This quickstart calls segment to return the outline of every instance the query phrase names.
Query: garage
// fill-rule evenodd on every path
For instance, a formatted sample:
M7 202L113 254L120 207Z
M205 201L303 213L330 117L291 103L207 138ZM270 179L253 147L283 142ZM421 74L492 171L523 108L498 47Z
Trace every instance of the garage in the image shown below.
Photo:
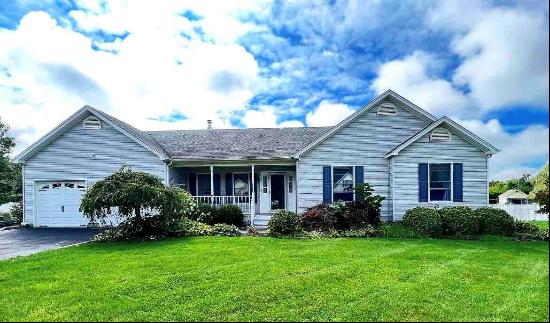
M86 189L86 185L85 181L52 181L50 182L37 182L36 187L37 196L36 217L36 225L40 227L87 227L88 221L79 210L81 198Z

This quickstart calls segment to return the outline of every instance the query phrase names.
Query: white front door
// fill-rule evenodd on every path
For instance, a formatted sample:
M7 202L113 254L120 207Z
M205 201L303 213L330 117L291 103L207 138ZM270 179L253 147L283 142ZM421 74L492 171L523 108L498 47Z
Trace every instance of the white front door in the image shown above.
M88 221L79 210L81 197L86 188L84 181L54 181L52 182L38 182L36 185L37 198L36 199L36 221L35 226L60 227L78 227L87 226Z
M275 212L278 210L283 210L288 208L288 197L287 186L288 184L286 172L261 172L260 179L260 213L266 213Z

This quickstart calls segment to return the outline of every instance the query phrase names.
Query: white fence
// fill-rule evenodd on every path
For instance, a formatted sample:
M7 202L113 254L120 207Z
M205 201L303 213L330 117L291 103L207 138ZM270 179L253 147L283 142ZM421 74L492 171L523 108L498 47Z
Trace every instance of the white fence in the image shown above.
M491 204L490 207L504 210L510 214L513 217L518 220L531 221L537 220L538 221L548 221L548 214L541 214L536 212L541 208L538 204Z
M215 206L227 205L230 204L238 206L242 210L243 214L251 214L251 196L207 196L194 196L196 201L201 204L211 204Z

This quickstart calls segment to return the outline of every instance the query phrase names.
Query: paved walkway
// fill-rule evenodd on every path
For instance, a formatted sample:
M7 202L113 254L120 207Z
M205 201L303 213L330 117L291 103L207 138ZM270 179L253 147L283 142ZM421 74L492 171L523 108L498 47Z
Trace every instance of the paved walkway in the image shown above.
M97 231L90 229L33 229L21 228L16 229L0 231L0 259L6 259L18 256L24 256L47 250L71 245L83 242L89 241L92 236L96 234Z

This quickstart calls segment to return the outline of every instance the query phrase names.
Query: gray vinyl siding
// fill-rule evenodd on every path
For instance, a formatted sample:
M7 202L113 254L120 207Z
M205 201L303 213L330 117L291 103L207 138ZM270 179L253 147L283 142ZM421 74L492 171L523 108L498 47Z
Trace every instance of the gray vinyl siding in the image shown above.
M395 196L394 217L395 222L401 220L406 210L418 206L425 206L430 207L437 206L441 207L455 205L465 205L475 207L486 205L488 196L487 185L487 158L484 152L453 133L451 142L430 142L427 134L400 152L394 159L394 192ZM463 163L463 202L446 202L418 203L418 163Z
M159 177L164 181L166 177L166 164L157 156L116 129L103 121L101 130L87 130L82 128L82 121L87 115L54 141L26 161L24 168L24 197L25 223L32 223L33 219L34 197L34 181L49 180L86 180L89 184L111 174L124 165L129 165L132 169L149 172ZM95 154L95 158L91 159L89 154Z
M382 208L382 218L390 219L391 202L390 197L389 159L384 158L385 153L427 125L429 120L414 115L404 108L398 106L397 116L378 116L376 107L374 107L310 151L302 156L298 162L298 205L300 213L307 208L323 201L322 183L322 167L326 165L364 165L364 180L374 187L376 193L385 197Z

